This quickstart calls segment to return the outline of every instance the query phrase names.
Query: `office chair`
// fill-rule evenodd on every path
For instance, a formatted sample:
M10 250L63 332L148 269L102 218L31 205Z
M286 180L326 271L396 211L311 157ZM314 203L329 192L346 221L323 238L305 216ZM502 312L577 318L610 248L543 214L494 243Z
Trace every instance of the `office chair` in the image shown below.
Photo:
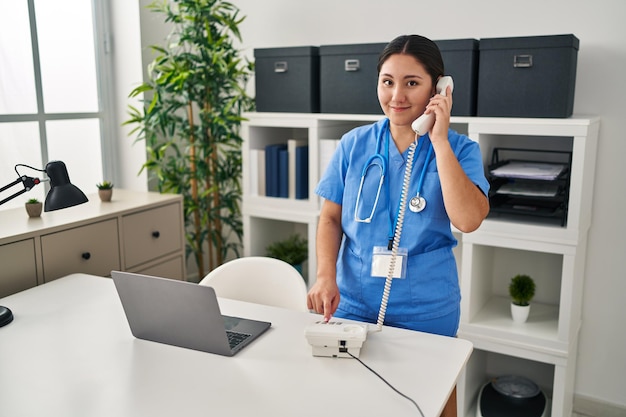
M281 260L273 258L252 256L239 258L228 262L211 271L200 281L199 285L211 286L215 289L217 296L227 298L286 308L299 311L308 311L306 304L307 287L302 276L293 266Z

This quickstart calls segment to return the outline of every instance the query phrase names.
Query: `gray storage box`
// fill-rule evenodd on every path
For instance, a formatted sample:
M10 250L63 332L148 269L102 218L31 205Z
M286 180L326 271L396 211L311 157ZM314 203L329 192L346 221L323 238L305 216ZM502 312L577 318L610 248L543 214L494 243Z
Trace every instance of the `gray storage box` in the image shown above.
M312 113L319 112L319 48L314 46L301 46L297 47L254 49L255 63L255 74L256 108L257 112L293 112Z
M374 44L328 45L320 46L320 112L325 113L362 114L382 114L382 110L379 104L377 94L377 84L378 80L377 65L379 56L387 44L382 42Z
M571 116L573 112L577 59L579 41L573 34L547 36L481 39L479 47L480 53L477 112L477 116L496 117L549 117L562 118Z
M476 111L478 76L478 65L479 41L475 39L453 39L449 40L438 40L434 41L440 49L444 63L445 75L449 75L453 77L454 83L452 116L476 116Z

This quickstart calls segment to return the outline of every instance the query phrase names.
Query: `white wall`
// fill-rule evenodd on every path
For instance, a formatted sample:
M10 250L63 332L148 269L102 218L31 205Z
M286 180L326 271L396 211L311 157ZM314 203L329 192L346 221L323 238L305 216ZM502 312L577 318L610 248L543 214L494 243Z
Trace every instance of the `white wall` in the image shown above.
M626 220L621 212L626 206L623 179L626 175L626 140L622 136L623 119L626 115L626 92L623 73L626 66L626 3L622 0L531 0L512 2L496 0L451 0L438 3L438 9L430 2L411 0L314 0L232 0L247 18L241 26L244 52L252 59L253 48L354 43L386 42L401 34L418 33L433 39L477 38L548 35L573 33L580 39L575 104L575 114L596 114L602 117L595 187L588 191L588 198L594 198L594 210L589 238L583 306L583 321L580 337L575 394L626 407L626 332L626 305L622 297L626 292L626 278L620 260L626 253ZM142 22L142 45L160 42L164 27L154 20Z
M147 176L145 172L139 173L140 169L146 158L145 145L141 143L135 143L133 138L128 135L134 126L122 126L123 122L128 119L128 104L141 108L141 103L137 100L132 100L127 97L132 90L142 83L143 77L143 64L140 52L142 45L139 29L140 13L141 8L137 2L122 0L112 0L110 4L111 22L111 36L113 59L113 76L115 108L116 143L114 147L116 151L116 159L113 164L117 172L114 176L116 185L120 188L142 191L147 190Z

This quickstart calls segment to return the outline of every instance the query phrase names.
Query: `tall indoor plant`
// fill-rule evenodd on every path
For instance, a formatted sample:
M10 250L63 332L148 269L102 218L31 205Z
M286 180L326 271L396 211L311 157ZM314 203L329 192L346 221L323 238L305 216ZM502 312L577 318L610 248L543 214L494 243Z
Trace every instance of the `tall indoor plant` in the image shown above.
M253 64L241 57L241 53L234 45L235 40L241 41L239 26L244 18L240 17L238 8L229 2L218 0L157 0L147 7L162 15L173 28L164 46L151 46L157 55L149 67L147 81L131 92L131 97L144 96L144 108L130 107L130 118L125 124L137 124L130 134L138 134L137 140L145 139L147 150L147 160L143 167L157 180L159 191L183 194L186 227L187 253L195 255L199 278L206 273L204 254L208 250L208 271L221 264L230 251L238 255L241 244L242 227L240 210L241 192L241 138L239 132L243 112L252 108L253 101L246 93L245 86L253 70Z

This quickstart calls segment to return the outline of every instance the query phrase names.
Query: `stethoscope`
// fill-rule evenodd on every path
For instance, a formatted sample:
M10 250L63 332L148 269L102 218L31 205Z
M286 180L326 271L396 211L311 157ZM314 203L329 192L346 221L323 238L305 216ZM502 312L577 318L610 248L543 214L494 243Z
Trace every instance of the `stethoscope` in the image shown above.
M389 122L388 119L385 124L379 131L377 138L376 152L370 156L364 165L361 176L360 183L356 198L354 214L354 221L365 223L370 223L376 210L384 181L387 171L387 163L389 154L390 131L388 126ZM368 172L374 168L378 168L380 172L380 178L378 184L375 201L369 216L365 218L358 217L358 209L362 194L363 185ZM432 144L429 142L429 146L424 164L421 171L416 194L409 202L409 209L413 212L418 213L424 210L426 206L426 200L421 194L424 180L430 158L432 154ZM379 152L384 134L387 136L386 145L384 148L384 156ZM421 140L416 139L418 142L415 157L419 154L425 140Z

